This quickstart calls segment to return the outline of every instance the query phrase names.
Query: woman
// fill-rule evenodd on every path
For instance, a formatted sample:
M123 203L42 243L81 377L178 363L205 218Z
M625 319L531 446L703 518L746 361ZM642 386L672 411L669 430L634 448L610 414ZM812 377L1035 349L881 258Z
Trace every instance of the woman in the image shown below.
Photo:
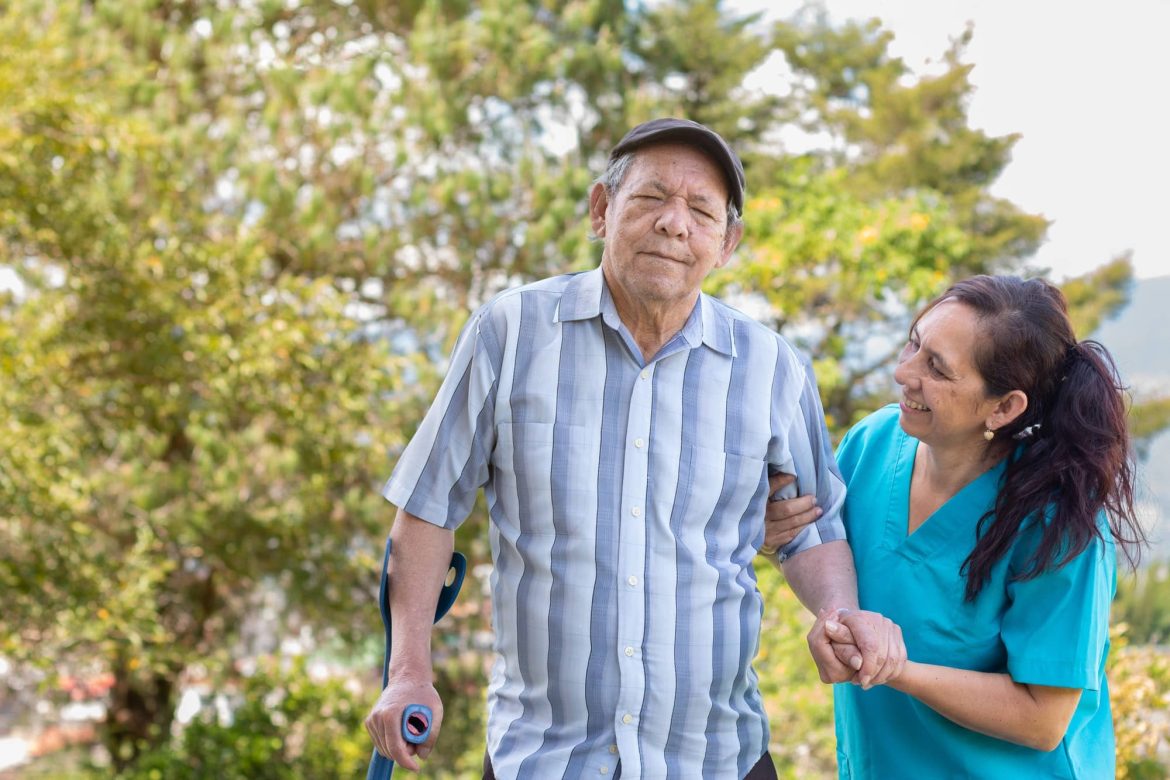
M1104 778L1114 776L1114 744L1105 669L1110 604L1115 590L1115 541L1133 561L1143 535L1133 513L1133 474L1123 393L1106 350L1094 342L1076 342L1062 293L1046 281L983 276L957 283L916 318L893 376L901 389L900 401L869 416L849 432L838 449L838 460L848 486L844 520L856 560L861 608L883 614L901 627L909 661L883 686L837 685L834 692L840 777ZM814 628L843 646L851 640L838 615L822 615ZM792 518L810 506L806 497L788 502Z

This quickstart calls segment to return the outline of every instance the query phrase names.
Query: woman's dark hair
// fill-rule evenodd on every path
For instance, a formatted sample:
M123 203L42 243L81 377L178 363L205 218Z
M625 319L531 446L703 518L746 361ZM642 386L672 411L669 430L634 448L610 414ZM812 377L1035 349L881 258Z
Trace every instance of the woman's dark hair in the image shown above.
M992 567L1005 555L1029 518L1042 522L1048 512L1051 520L1043 524L1039 546L1017 579L1030 579L1071 560L1102 534L1097 517L1104 508L1112 535L1134 567L1146 538L1134 512L1134 465L1126 420L1126 395L1109 352L1097 341L1077 341L1068 315L1066 299L1059 289L1045 280L983 275L958 282L927 307L915 321L944 300L959 301L975 311L980 323L974 359L990 396L1000 396L1017 389L1027 394L1027 411L996 432L992 447L1018 439L1023 446L1013 446L994 506L978 523L976 545L960 569L966 576L966 599L972 601L989 579Z

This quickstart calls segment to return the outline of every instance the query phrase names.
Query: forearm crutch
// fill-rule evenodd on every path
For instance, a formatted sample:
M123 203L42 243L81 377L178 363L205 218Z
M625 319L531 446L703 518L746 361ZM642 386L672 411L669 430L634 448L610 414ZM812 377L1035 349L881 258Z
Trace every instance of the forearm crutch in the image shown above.
M386 543L379 590L379 608L384 626L385 644L382 689L388 684L388 675L391 653L392 632L389 594L388 567L393 541L388 537ZM456 599L466 574L466 559L460 552L454 552L437 603L434 622L438 622L448 611ZM422 744L429 736L433 714L429 708L420 704L411 704L404 710L401 728L404 739L413 744ZM374 749L367 775L367 780L389 780L393 771L394 762Z

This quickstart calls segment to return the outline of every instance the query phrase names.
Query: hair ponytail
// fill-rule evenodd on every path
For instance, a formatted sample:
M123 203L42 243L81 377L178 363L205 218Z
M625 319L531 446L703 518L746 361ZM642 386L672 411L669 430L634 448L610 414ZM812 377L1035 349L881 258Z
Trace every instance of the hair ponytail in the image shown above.
M1070 561L1104 534L1097 517L1104 509L1110 533L1131 564L1136 566L1145 535L1134 513L1134 464L1126 418L1126 395L1109 352L1095 340L1077 342L1067 315L1067 302L1058 288L1043 280L979 276L957 283L926 310L945 299L957 300L976 310L982 327L974 360L992 396L1020 389L1029 397L1028 410L996 433L1015 440L993 509L978 521L975 547L963 563L967 600L972 600L989 580L992 567L1008 552L1024 525L1031 521L1042 522L1039 545L1017 579L1029 579Z
M1040 543L1019 578L1028 579L1067 563L1087 548L1093 540L1103 537L1098 515L1104 508L1111 534L1131 564L1136 566L1145 537L1134 513L1134 469L1126 420L1125 396L1113 360L1101 343L1085 340L1070 347L1061 374L1035 441L1027 443L1009 465L996 503L995 516L1006 520L1007 529L1019 529L1026 520L1050 510L1052 519L1041 532ZM972 599L988 576L994 560L980 561L980 548L986 545L983 532L968 562L967 598ZM976 574L983 579L976 585Z

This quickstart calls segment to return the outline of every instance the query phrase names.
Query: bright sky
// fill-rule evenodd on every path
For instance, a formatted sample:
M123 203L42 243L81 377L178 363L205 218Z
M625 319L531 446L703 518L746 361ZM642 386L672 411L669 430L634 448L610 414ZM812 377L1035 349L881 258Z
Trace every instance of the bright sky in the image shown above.
M927 71L970 20L975 34L964 60L975 65L971 78L977 90L970 104L971 123L995 135L1021 132L1011 162L991 191L1054 222L1034 262L1052 269L1054 280L1084 273L1129 249L1138 279L1170 274L1170 86L1170 47L1165 43L1170 24L1170 0L1121 0L1086 2L1021 2L1017 0L887 0L879 4L857 0L823 0L833 20L879 18L895 36L891 50L917 72ZM769 19L789 17L803 4L797 0L727 0L725 8L739 12L764 11Z

